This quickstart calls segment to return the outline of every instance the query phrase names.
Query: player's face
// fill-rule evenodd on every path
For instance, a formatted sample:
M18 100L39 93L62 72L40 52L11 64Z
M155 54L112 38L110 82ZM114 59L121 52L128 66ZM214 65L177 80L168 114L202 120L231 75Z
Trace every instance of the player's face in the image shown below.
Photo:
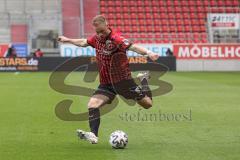
M101 22L97 21L96 20L93 24L94 30L95 28L96 33L100 35L105 33L107 29L107 27L106 23Z

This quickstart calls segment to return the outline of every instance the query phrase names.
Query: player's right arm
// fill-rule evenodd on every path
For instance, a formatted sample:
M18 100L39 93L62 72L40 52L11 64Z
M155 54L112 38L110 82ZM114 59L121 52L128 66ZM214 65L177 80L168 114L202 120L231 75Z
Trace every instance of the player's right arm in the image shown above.
M78 46L82 47L86 47L90 45L87 43L87 39L73 39L62 36L59 36L58 41L62 43L68 43Z

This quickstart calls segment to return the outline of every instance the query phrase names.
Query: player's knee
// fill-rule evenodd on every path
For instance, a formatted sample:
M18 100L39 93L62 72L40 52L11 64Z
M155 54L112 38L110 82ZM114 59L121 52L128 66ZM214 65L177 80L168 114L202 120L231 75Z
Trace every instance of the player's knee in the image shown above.
M143 108L148 109L150 109L152 106L152 102L148 101L150 102L146 102L143 106Z
M88 104L88 108L99 108L100 107L100 103L96 100L91 100L93 101L89 101Z
M151 99L147 97L146 96L143 100L138 102L142 107L146 109L150 109L151 108L153 104Z

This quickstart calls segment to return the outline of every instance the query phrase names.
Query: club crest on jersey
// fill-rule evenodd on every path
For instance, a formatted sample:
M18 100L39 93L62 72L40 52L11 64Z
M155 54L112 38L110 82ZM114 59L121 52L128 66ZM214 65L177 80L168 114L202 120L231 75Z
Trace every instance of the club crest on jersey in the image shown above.
M107 55L109 55L116 51L117 50L117 46L116 45L113 41L109 40L108 39L105 43L105 47L103 53Z
M130 43L128 39L124 39L123 42L127 47Z

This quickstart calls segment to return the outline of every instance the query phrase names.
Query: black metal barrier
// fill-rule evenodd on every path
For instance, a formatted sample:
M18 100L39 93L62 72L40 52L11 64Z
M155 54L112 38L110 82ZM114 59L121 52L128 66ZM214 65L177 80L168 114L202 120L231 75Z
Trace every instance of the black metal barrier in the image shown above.
M59 71L71 71L71 65L75 65L73 66L79 65L79 69L76 70L81 71L85 70L85 68L80 66L86 66L90 64L91 67L87 69L91 71L96 71L97 69L96 63L96 58L94 57L78 57L74 58L56 57L48 57L36 58L29 57L25 58L0 58L0 72L10 72L31 71L53 71L57 69L57 67ZM146 65L150 65L148 64L153 63L152 61L145 57L128 57L129 61L131 70L133 71L137 70L141 70L141 68L146 69ZM157 63L162 65L166 67L170 71L176 71L176 58L174 57L161 57L154 63ZM158 70L158 67L153 70ZM76 63L74 64L71 63Z

